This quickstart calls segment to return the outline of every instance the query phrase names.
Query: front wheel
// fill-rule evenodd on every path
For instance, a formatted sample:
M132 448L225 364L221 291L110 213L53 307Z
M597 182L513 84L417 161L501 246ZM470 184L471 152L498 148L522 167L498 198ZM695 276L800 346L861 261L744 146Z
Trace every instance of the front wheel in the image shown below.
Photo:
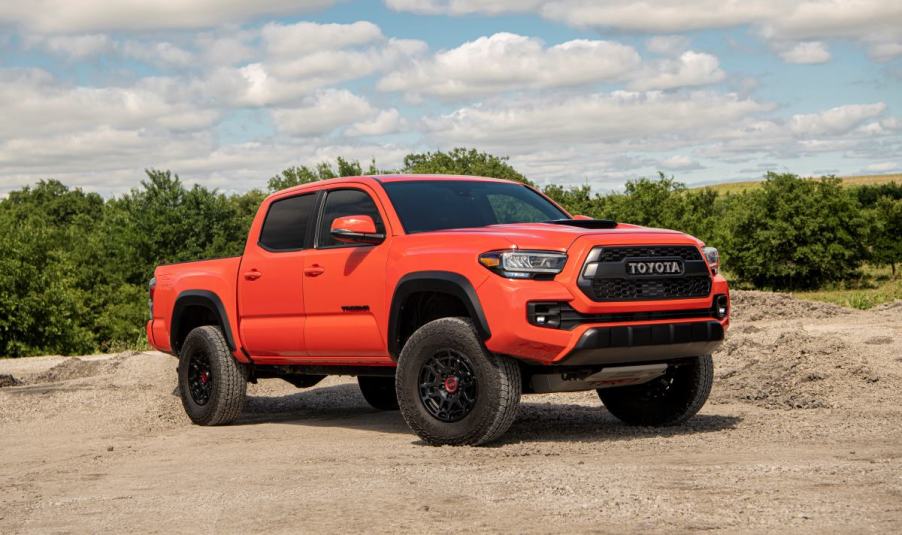
M247 374L246 367L235 360L229 351L222 333L219 329L213 326L203 326L193 329L188 335L180 351L178 373L180 396L186 413L195 424L207 426L228 424L237 419L241 412L246 396Z
M517 362L506 357L494 355L485 350L479 340L472 322L468 319L451 317L434 320L420 327L405 344L400 356L396 373L396 390L401 413L407 423L418 436L430 445L480 445L496 439L507 430L515 418L521 392L521 376Z
M628 425L652 426L669 426L681 424L696 414L705 403L711 391L713 380L713 360L710 354L669 366L665 374L649 382L637 385L600 389L596 390L601 400L610 413Z

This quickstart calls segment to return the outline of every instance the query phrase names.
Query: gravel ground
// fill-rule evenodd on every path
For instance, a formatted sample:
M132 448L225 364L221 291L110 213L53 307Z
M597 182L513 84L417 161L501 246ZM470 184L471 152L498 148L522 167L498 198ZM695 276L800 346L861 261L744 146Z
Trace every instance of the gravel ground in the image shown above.
M686 426L665 429L631 428L620 424L603 409L593 393L525 396L518 420L501 442L485 448L431 448L416 440L398 414L370 410L351 379L331 377L313 389L300 390L275 379L251 386L249 403L238 425L205 429L190 425L175 394L175 358L153 352L72 358L53 357L0 361L0 410L0 533L129 531L150 532L370 532L479 530L492 532L623 531L899 532L902 527L902 311L899 301L865 313L763 292L734 292L735 318L725 346L715 357L717 374L711 400Z

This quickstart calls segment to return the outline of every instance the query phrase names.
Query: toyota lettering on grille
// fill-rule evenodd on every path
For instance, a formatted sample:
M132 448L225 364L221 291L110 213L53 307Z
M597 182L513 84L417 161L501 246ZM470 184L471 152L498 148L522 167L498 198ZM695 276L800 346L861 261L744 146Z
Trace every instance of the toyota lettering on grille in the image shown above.
M626 268L627 274L632 275L678 275L684 272L683 262L679 260L655 260L653 261L626 261Z

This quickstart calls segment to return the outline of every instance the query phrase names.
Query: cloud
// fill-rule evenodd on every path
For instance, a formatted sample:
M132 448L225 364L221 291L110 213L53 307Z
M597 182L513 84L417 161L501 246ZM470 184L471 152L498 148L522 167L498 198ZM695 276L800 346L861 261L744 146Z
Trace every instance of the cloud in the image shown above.
M445 98L456 98L490 94L503 91L564 87L621 78L640 64L641 60L637 52L631 47L610 41L590 40L575 40L548 47L539 39L508 33L497 33L467 42L456 48L439 52L428 58L417 60L383 77L376 86L383 91L400 91L413 95L434 95Z
M789 63L800 64L817 64L824 63L830 60L831 56L826 46L823 42L816 41L814 42L804 42L798 43L780 52L779 54L783 60Z
M881 0L804 0L796 2L781 0L661 0L637 2L633 0L529 0L521 2L513 0L385 0L388 6L397 10L433 14L465 15L474 13L489 14L530 11L550 20L562 22L574 27L655 33L674 33L752 25L762 37L772 41L804 41L834 38L855 39L868 46L873 56L882 59L890 58L902 53L902 2Z
M848 132L866 120L881 115L885 110L887 105L880 103L861 105L848 105L837 107L818 113L793 115L789 122L790 129L794 134L804 136L811 136L834 135Z
M683 155L674 155L658 162L658 164L662 169L674 171L684 171L701 169L702 167L698 162L687 156Z
M387 110L381 110L374 118L358 122L352 125L344 133L349 136L375 136L389 134L398 132L404 126L405 122L397 109L392 108Z
M645 42L646 49L650 52L663 55L678 55L688 49L690 45L690 38L678 35L663 35L649 38Z
M351 24L320 24L308 22L302 22L288 25L275 23L266 24L261 30L261 36L267 51L273 57L295 56L305 54L325 49L338 49L368 44L384 39L380 28L371 22L359 21Z
M82 35L65 35L57 36L27 35L24 40L27 47L41 47L53 54L74 59L81 59L111 51L113 47L113 41L109 36L101 34L84 34Z
M648 138L657 138L696 132L741 119L751 114L768 109L767 105L730 94L699 92L684 94L616 91L612 93L598 93L561 98L547 97L524 99L514 102L461 108L452 113L425 120L430 136L445 143L502 146L510 150L524 151L545 145L552 139L557 143L582 145L629 140L639 143Z
M726 75L719 67L719 60L713 55L691 51L687 51L681 54L678 58L661 60L647 65L635 75L630 87L637 90L664 89L704 85L715 83L724 79Z
M327 90L319 93L314 97L308 99L299 107L272 110L272 116L280 132L296 136L318 136L328 134L340 127L347 126L354 123L371 119L377 114L377 110L365 99L346 90Z
M239 23L267 15L298 15L331 6L336 0L258 0L251 2L240 0L157 0L153 1L137 0L32 0L28 2L0 2L0 25L7 24L22 27L30 31L41 33L70 33L112 30L119 31L198 28L212 27L230 23Z

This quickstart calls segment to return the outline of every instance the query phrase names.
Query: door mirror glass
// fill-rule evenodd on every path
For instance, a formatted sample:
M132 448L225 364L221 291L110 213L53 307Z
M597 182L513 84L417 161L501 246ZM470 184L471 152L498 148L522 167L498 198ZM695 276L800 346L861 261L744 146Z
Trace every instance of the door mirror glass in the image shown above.
M337 242L346 243L377 244L385 240L385 234L377 232L375 223L371 216L365 215L350 215L335 218L332 222L330 228L330 234Z

